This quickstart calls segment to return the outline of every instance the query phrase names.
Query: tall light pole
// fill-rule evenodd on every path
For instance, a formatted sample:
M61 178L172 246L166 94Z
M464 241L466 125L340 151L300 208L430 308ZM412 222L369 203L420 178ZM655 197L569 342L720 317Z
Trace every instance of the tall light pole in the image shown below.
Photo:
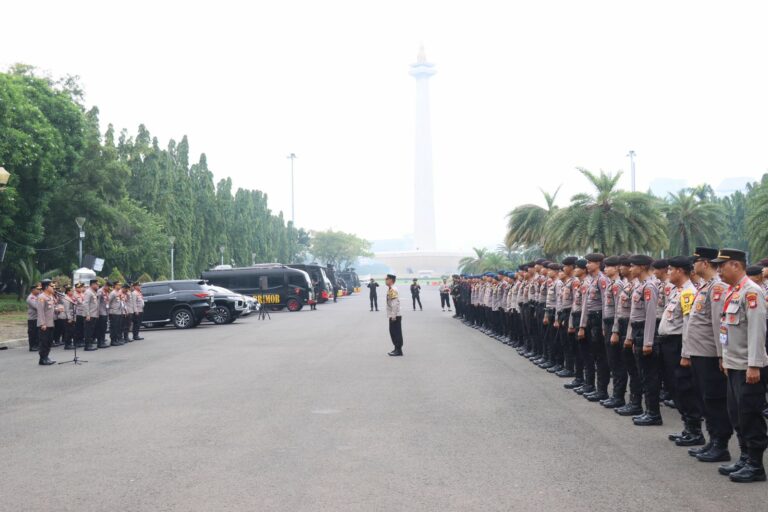
M177 239L173 236L169 236L168 238L170 243L170 249L171 281L175 280L174 269L174 247L175 239Z
M630 159L631 169L631 191L634 192L636 191L635 169L635 165L634 158L636 154L634 150L630 150L627 155Z
M256 253L254 252L251 253L252 259L252 266L256 265L255 264L255 261Z
M286 158L291 160L291 220L295 227L295 218L294 185L294 161L297 157L294 153L290 153Z
M77 225L79 229L79 253L78 251L79 259L79 268L82 268L83 252L83 240L85 237L85 233L83 229L84 224L87 218L84 217L77 217L75 220Z
M224 265L224 257L225 247L226 246L222 245L218 248L220 249L221 257L221 265Z

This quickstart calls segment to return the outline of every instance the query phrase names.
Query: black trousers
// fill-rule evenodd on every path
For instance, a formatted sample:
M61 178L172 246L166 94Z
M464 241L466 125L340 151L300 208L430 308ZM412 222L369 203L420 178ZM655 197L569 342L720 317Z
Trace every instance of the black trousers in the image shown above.
M729 417L737 434L742 452L748 454L750 459L755 463L762 465L763 454L768 444L768 437L766 433L766 421L762 413L766 404L766 383L768 379L768 369L762 367L760 381L755 384L746 384L746 370L728 370L728 393L727 397Z
M572 370L576 373L575 378L582 380L584 379L584 359L580 349L580 344L577 339L576 332L567 333L569 350L571 354L572 362L571 366L568 365L568 356L566 352L566 368ZM579 310L571 313L570 321L572 326L576 326L579 325L581 314ZM578 331L578 327L577 326L573 331Z
M63 341L66 347L71 347L74 343L75 321L66 321L65 327L65 331L63 337Z
M76 316L75 327L75 343L80 346L82 346L84 342L85 338L84 326L85 322L85 317L81 316Z
M38 351L39 343L39 330L37 326L37 320L28 320L28 341L30 350Z
M635 401L632 403L641 403L643 391L642 383L634 354L633 348L624 348L624 342L627 338L629 323L629 318L619 318L619 343L622 348L621 355L626 372L630 394L630 401Z
M423 309L422 306L421 300L419 295L412 295L413 310L414 309L415 311L417 303L420 309Z
M122 315L111 314L109 316L110 338L111 342L119 342L122 338Z
M54 321L53 344L56 345L60 343L63 336L65 327L66 321L65 319L57 319Z
M378 309L377 294L372 294L369 296L370 300L370 306L372 311L375 308L377 311Z
M623 399L625 397L628 379L628 376L623 357L623 340L620 335L619 340L616 344L611 343L612 331L614 321L613 317L603 319L604 339L606 355L606 359L611 375L613 387L612 392L614 397Z
M602 316L601 312L590 312L588 316L586 331L585 332L594 361L595 366L596 386L597 390L603 392L607 392L610 376L610 370L607 361L607 356L605 348L605 343L603 335Z
M660 415L660 379L661 371L660 364L659 345L655 341L651 353L647 355L643 354L643 340L644 336L645 322L636 322L631 324L632 330L633 348L642 383L645 400L645 407L647 412L654 415Z
M395 349L399 351L402 350L403 343L402 326L402 316L397 316L394 320L392 319L389 320L389 331L391 339Z
M40 329L38 331L38 350L39 356L41 360L48 358L50 351L52 343L53 333L53 327L48 327L44 330Z
M441 304L441 308L446 308L450 309L451 307L450 302L450 298L449 294L440 293Z
M91 317L90 320L85 319L84 328L84 333L86 345L90 345L95 343L95 334L98 317Z
M133 339L137 339L139 336L141 326L141 322L143 317L143 312L133 314L132 331Z
M131 329L132 321L132 314L127 314L122 316L121 325L121 339L128 340L128 336Z
M673 335L671 336L659 336L662 363L664 379L667 384L667 390L671 393L677 409L686 425L692 425L697 428L701 426L703 405L699 395L695 389L691 368L679 366L682 348L682 335Z
M95 337L99 344L103 344L105 342L108 319L107 315L100 315L97 320L96 326Z
M712 439L720 439L726 442L732 437L733 429L728 414L727 400L728 388L728 378L719 370L719 357L712 357L690 356L691 370L696 390L701 398L703 407L702 411L706 424L706 429Z

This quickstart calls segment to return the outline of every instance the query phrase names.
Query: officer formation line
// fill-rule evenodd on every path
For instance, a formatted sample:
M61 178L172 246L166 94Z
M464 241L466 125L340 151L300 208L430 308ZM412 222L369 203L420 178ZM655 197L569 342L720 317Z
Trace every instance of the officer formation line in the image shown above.
M86 286L80 282L73 287L67 286L60 290L48 279L32 287L26 300L28 307L28 339L30 352L39 352L39 365L48 366L56 363L49 357L51 348L63 345L66 351L81 347L88 351L120 346L126 343L141 340L140 331L144 307L144 300L139 283L127 284L107 282L101 287L95 278ZM108 331L110 336L109 342L105 339Z
M559 263L540 260L522 265L514 272L503 271L472 276L455 276L451 292L458 313L454 317L509 346L542 369L558 377L572 379L563 386L594 403L630 419L638 427L662 425L661 403L674 410L681 420L682 430L667 437L677 446L688 447L688 454L702 463L719 463L718 472L734 482L766 481L763 458L768 442L766 431L766 386L768 379L766 344L768 281L768 259L749 267L744 251L698 247L693 255L657 260L645 255L606 256L595 252L582 258L567 257ZM740 455L733 461L728 444L735 431Z

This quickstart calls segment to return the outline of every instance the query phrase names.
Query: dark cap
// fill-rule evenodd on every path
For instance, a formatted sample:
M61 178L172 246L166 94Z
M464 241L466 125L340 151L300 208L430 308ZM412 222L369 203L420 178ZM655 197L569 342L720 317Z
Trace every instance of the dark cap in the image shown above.
M98 279L91 279L89 282L90 285L97 284L99 283Z
M758 262L758 264L764 267L768 267L768 258L764 258Z
M620 261L619 265L624 266L629 266L631 265L630 258L631 260L630 255L623 255L619 257Z
M577 257L573 256L569 256L564 258L561 262L562 265L575 265L575 264L578 259Z
M587 260L583 258L579 258L575 263L576 267L583 269L586 269L587 267Z
M605 259L605 255L601 253L590 253L585 256L585 259L589 262L601 262Z
M122 289L130 289L130 286L126 283L122 285Z
M755 276L762 275L762 273L763 267L759 265L751 265L746 268L746 274L749 276Z
M609 256L603 260L604 265L607 266L616 266L620 265L620 258L617 256Z
M720 249L718 253L717 257L712 260L713 263L723 263L729 261L740 261L746 264L746 252L736 249L729 249Z
M544 264L546 260L542 258L535 260L534 264L537 265L542 265Z
M629 258L631 266L632 265L647 266L651 266L654 261L650 256L641 254L637 254L633 255Z
M396 276L393 274L387 274L386 278L389 279L393 280L391 281L396 281Z
M701 259L709 261L717 258L718 250L714 248L704 247L696 247L693 256L695 262Z
M651 265L654 269L663 269L668 267L670 262L666 259L661 258L663 259L654 260Z
M685 270L690 271L692 268L692 263L690 257L684 256L676 256L668 260L668 266Z
M518 267L518 270L522 271L526 271L530 268L529 267L527 264L523 264Z
M551 263L548 265L548 269L558 271L562 269L562 267L560 264L556 263Z

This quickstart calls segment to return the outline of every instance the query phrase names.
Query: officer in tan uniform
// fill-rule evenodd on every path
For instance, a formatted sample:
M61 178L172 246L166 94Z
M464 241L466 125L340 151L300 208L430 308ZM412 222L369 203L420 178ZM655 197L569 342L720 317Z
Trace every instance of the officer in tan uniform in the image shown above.
M398 290L395 286L396 276L388 273L385 281L388 288L386 302L386 308L389 325L389 330L391 339L395 349L387 354L390 356L403 356L402 348L403 344L402 325L402 318L400 310L400 302Z
M26 301L28 308L27 314L28 322L28 334L29 352L35 352L39 351L38 334L37 309L38 299L42 289L39 284L35 284L31 289Z
M94 279L89 281L89 286L84 295L84 299L83 304L85 320L84 326L85 340L85 351L93 351L97 350L97 344L95 336L96 332L96 326L98 322L99 312L98 303L99 305L98 292L98 280Z
M42 292L37 299L37 324L39 331L39 365L44 365L46 366L56 364L49 357L52 341L53 331L55 324L55 300L50 281L43 281L41 284Z
M766 431L766 421L762 414L766 401L765 397L768 380L768 355L766 351L766 303L763 290L746 276L746 253L735 249L721 249L714 262L720 264L719 271L722 280L729 286L724 298L719 337L722 353L722 363L728 379L728 409L730 418L738 437L742 455L738 463L718 470L723 474L728 474L733 482L766 481L766 475L763 463L763 455L768 443Z

